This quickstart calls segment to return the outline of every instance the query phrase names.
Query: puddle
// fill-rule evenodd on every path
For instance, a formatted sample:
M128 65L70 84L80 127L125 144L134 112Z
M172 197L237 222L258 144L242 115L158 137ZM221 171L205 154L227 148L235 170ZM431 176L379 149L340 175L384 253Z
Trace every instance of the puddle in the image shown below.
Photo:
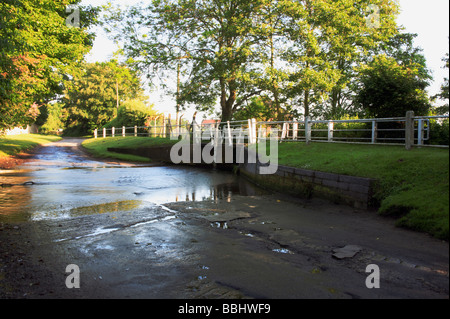
M137 200L128 200L126 201L122 201L109 203L105 203L87 206L78 207L70 208L65 208L50 210L37 211L33 213L31 219L33 220L56 219L61 219L81 216L99 214L109 213L116 212L128 211L139 208L142 202Z

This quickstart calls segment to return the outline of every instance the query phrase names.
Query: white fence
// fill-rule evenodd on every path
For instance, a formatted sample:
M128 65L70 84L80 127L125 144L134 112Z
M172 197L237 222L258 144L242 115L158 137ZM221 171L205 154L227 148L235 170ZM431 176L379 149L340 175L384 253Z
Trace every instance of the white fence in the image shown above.
M194 121L190 124L174 125L168 120L166 125L152 126L142 126L111 128L98 130L94 130L94 137L123 136L138 136L161 137L176 139L199 131L203 140L210 140L220 132L222 138L231 143L234 138L245 138L245 142L252 144L262 139L276 139L280 142L290 141L317 142L332 142L347 143L403 145L408 149L414 145L421 146L448 147L448 145L430 145L426 144L430 137L430 121L442 122L448 120L449 116L425 116L415 117L412 111L408 111L405 117L362 119L330 120L312 120L307 117L304 121L279 121L259 122L254 119L243 121L228 121L224 123L217 122L210 124L199 124Z

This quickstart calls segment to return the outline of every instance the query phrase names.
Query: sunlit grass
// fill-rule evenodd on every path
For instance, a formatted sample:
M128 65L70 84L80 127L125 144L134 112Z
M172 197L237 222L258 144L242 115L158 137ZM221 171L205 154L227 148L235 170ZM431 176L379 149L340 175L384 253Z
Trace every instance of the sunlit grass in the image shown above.
M130 136L132 137L118 137L94 138L83 141L82 146L94 156L105 158L113 158L127 161L144 162L151 162L151 159L144 157L128 154L117 153L108 151L107 149L112 147L117 148L131 148L144 147L168 145L173 145L178 141L173 141L168 138L162 138L136 137Z
M61 137L49 135L31 134L19 134L21 135L0 136L0 157L6 157L15 155L21 152L29 150L39 145L44 145L61 139Z

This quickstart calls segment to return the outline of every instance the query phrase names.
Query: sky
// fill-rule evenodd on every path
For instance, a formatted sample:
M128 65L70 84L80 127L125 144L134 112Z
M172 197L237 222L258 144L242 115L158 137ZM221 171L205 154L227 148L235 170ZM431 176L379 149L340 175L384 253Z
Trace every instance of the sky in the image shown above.
M449 78L448 69L443 69L444 63L442 59L449 50L449 0L398 0L400 7L400 13L397 19L397 25L405 27L404 32L413 33L417 34L414 44L422 49L427 62L427 66L431 71L434 80L428 88L429 95L432 96L438 93L445 77ZM92 51L87 57L87 62L106 61L112 56L112 54L117 48L113 42L107 38L106 34L101 29L98 33ZM175 101L171 98L167 98L161 97L162 92L157 90L154 92L146 92L150 97L150 101L155 104L155 109L168 115L170 113L174 118L175 112ZM80 4L87 5L92 5L96 6L106 4L109 0L83 0ZM193 110L189 110L184 113L184 118L192 118ZM140 2L136 0L128 0L125 4L131 4ZM124 1L113 1L113 3L119 3Z

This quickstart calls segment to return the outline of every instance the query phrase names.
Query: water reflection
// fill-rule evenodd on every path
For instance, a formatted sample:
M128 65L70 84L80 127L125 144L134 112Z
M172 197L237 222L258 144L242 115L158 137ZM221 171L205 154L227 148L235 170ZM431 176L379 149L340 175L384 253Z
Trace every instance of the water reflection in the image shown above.
M27 185L30 179L26 170L15 170L13 171L3 171L0 175L0 198L0 221L5 220L19 222L23 220L23 216L27 214L28 210L28 206L31 200L31 194L30 189L32 185Z
M251 196L264 194L264 191L242 179L236 177L236 180L231 183L225 183L221 184L213 185L209 187L194 187L192 192L178 193L175 196L175 201L196 201L215 200L213 201L222 200L226 200L227 202L231 202L233 195Z
M36 211L32 214L32 219L36 220L47 219L56 219L76 217L80 216L106 213L117 212L129 211L140 207L142 203L141 201L133 200L128 200L124 201L121 201L84 206L67 208L62 207L54 209L48 209Z

